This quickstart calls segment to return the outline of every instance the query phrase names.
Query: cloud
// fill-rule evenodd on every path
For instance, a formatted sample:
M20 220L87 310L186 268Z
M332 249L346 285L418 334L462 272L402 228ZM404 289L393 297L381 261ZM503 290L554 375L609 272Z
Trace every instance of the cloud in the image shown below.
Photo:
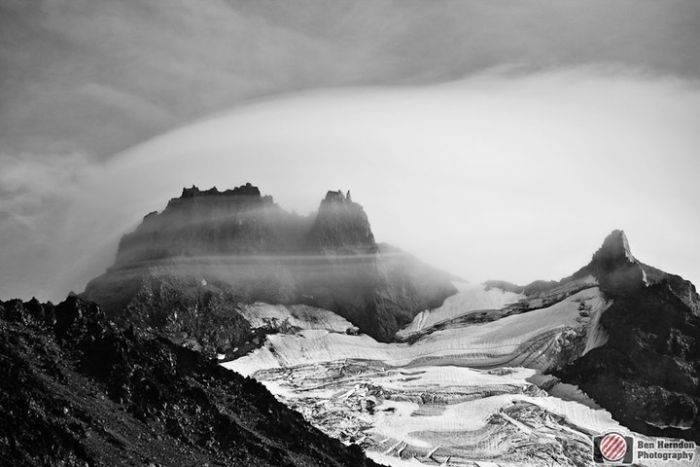
M40 295L50 289L53 283L59 281L58 275L70 270L70 258L61 249L59 239L74 235L82 235L73 228L82 226L70 217L80 215L73 208L85 193L85 179L92 177L93 171L86 157L78 154L63 154L59 157L46 158L42 155L26 154L12 156L0 153L0 188L2 199L0 206L0 266L0 295L6 298L15 295L27 297L36 294Z
M86 83L76 89L76 93L86 97L116 111L120 111L126 115L136 124L143 124L151 122L155 122L159 125L167 125L172 124L172 116L166 111L157 105L142 97L124 92L113 87L94 83Z
M8 200L1 213L0 296L22 295L58 299L71 289L78 290L111 263L119 236L134 227L147 212L163 209L168 199L192 184L225 188L253 181L285 207L304 213L313 210L327 189L351 189L354 198L366 207L377 239L398 245L434 264L473 280L497 278L521 282L565 276L586 262L610 229L625 228L635 254L643 261L700 281L700 255L696 246L700 225L696 210L700 192L695 179L699 169L700 92L695 82L616 68L590 66L535 73L500 69L443 85L332 89L288 95L284 98L258 102L183 127L99 163L84 157L4 156L0 191Z
M55 0L0 3L0 29L3 33L0 56L0 137L8 151L43 153L81 152L101 159L169 129L257 98L322 87L432 84L461 78L497 66L517 63L533 71L603 62L648 70L655 74L696 78L700 75L700 3L695 0L642 1L572 0L433 1L393 0L320 2L234 1L213 0L204 2L142 0L137 2L101 0Z

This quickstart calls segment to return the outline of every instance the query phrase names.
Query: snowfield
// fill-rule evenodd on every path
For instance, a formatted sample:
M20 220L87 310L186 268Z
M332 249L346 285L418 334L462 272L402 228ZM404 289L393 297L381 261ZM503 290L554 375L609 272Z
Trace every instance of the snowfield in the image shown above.
M409 325L397 333L397 337L405 339L416 333L439 323L444 322L474 311L500 309L526 297L522 294L517 294L493 287L489 289L483 284L474 284L463 282L453 282L458 291L455 295L446 299L441 307L419 313Z
M547 349L555 345L562 334L574 329L584 329L607 305L598 288L594 287L577 293L550 307L510 316L483 324L436 331L423 337L414 344L402 343L381 343L366 335L355 336L324 329L305 329L293 334L276 334L268 336L264 347L224 366L246 375L251 375L260 369L288 367L347 359L380 361L392 366L422 365L428 363L486 367L521 364L538 368L549 366ZM581 316L582 310L587 310L587 318ZM551 352L551 358L556 358L555 352Z
M422 312L402 333L416 341L383 344L365 335L345 334L353 325L329 311L308 307L253 304L242 312L254 327L274 327L280 333L268 335L262 348L223 366L260 380L272 393L326 433L348 443L359 443L375 461L392 466L578 466L592 466L592 436L611 431L630 434L575 386L559 384L541 371L563 363L560 355L580 355L603 343L606 338L597 321L609 304L595 284L587 283L565 291L556 291L558 301L549 306L478 323L449 321L474 312L502 308L523 300L521 295L479 285L460 284L460 291L435 310ZM637 465L700 465L700 450L692 463L641 462ZM546 304L551 297L536 298ZM447 326L434 326L448 321ZM641 439L651 439L631 433Z

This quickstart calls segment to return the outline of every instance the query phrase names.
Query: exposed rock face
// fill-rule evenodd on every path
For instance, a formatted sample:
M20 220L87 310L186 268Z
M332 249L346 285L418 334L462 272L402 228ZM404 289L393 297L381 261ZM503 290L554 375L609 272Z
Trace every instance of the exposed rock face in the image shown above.
M149 337L165 335L173 342L204 353L208 357L214 357L218 354L223 354L228 358L234 358L256 347L264 333L251 329L248 321L241 316L235 296L228 285L223 283L205 283L197 282L190 278L174 276L156 276L144 279L138 293L127 306L124 313L116 315L121 326L125 328L133 327L137 333Z
M607 342L578 359L557 374L563 379L578 385L626 426L638 432L659 436L679 437L700 441L700 318L700 298L690 282L643 264L631 255L625 234L616 230L605 241L602 248L594 255L591 263L573 276L591 273L597 278L603 291L613 302L601 318L600 323L610 336Z
M336 253L343 251L373 253L377 253L377 246L366 214L360 205L353 202L348 193L347 197L340 191L329 191L320 206L309 235L310 247L315 250L330 250Z
M160 329L172 338L194 338L204 349L229 352L236 347L245 347L252 337L237 323L235 305L230 310L231 317L229 337L208 338L209 345L200 341L212 332L204 322L209 312L200 302L204 295L233 304L259 301L287 304L300 303L332 310L351 321L363 332L383 341L391 340L397 330L426 308L439 305L448 296L456 292L450 276L421 263L399 250L379 246L375 241L367 216L362 207L340 191L329 191L314 215L305 217L285 212L268 196L262 196L258 187L248 185L221 192L214 188L203 192L195 187L183 190L182 196L171 200L163 212L149 214L135 231L122 237L114 266L87 285L84 296L101 304L110 318L124 325L132 323ZM177 302L180 310L170 326L163 321L163 310L150 298L164 289L170 303Z
M375 466L356 446L348 447L324 435L304 421L301 415L278 402L260 383L223 368L199 354L163 339L143 339L128 331L121 331L107 321L98 306L72 296L59 305L41 304L34 300L24 303L17 300L0 303L0 457L3 465L121 466L132 465L160 466L225 465L265 466Z
M615 293L633 293L645 286L643 267L634 257L631 253L628 241L623 231L616 230L606 237L602 246L593 256L591 262L581 270L574 274L574 278L589 274L597 278L603 289Z
M180 257L189 258L222 255L254 255L262 253L285 253L298 250L304 232L308 227L308 220L286 212L276 205L270 196L262 196L258 188L249 184L221 192L214 188L201 192L197 187L185 188L180 198L171 199L163 213L151 213L145 216L142 224L135 231L121 238L114 269L118 269L137 266L141 263Z

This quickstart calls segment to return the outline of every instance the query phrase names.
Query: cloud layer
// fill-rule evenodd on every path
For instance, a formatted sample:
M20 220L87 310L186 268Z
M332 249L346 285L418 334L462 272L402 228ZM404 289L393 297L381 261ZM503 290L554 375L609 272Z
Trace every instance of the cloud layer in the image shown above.
M700 255L696 240L700 225L696 212L700 191L695 179L699 170L700 91L692 82L646 75L618 69L585 67L528 74L506 70L493 71L444 85L361 88L309 92L252 104L174 131L103 162L88 163L77 155L59 165L28 156L4 173L0 183L10 203L3 205L0 297L39 295L56 300L71 289L77 290L111 263L119 237L148 212L161 208L186 185L226 188L251 181L285 207L303 212L313 211L327 189L351 189L354 199L366 206L377 239L395 244L436 265L473 280L497 278L520 282L563 277L585 263L610 229L625 228L635 254L644 261L699 282Z
M60 154L71 151L104 158L162 132L214 112L223 111L252 98L321 87L398 84L423 84L454 80L491 67L516 63L531 70L608 63L643 69L656 74L696 78L700 75L700 3L695 0L589 0L584 2L577 0L450 0L296 1L292 2L216 0L199 1L115 0L11 0L0 3L0 139L5 153Z

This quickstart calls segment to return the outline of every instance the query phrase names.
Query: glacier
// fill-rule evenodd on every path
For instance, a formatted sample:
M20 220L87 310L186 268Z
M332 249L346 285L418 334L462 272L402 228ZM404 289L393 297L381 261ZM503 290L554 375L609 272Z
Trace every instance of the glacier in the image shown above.
M382 343L358 331L350 322L330 311L301 305L275 305L259 302L243 307L242 313L253 327L272 329L262 346L243 357L221 364L225 367L261 381L281 402L296 410L321 431L348 444L358 443L373 460L391 466L587 466L592 465L592 437L611 431L652 442L654 438L630 432L578 388L546 374L603 344L608 337L598 323L600 316L610 305L593 277L583 277L550 290L546 294L530 296L485 284L456 283L458 293L446 299L442 306L419 313L411 323L396 333L397 343ZM636 465L676 465L670 462L644 460ZM693 462L678 465L700 465L698 449Z

